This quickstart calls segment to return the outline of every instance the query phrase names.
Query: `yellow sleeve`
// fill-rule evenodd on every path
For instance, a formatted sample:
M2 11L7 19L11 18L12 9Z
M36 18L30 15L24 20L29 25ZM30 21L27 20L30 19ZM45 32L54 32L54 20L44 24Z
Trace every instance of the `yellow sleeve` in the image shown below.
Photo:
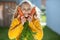
M38 30L42 30L42 27L39 20L35 20L33 23Z
M11 23L10 27L10 31L11 30L16 26L20 24L20 20L19 22L18 18L14 18Z
M9 39L14 39L18 37L21 33L23 29L23 25L22 24L18 24L21 22L17 20L19 19L14 19L11 24L10 28L8 32L8 35Z
M33 32L37 32L36 33L34 36L34 38L38 40L42 40L43 36L43 31L41 26L39 20L35 20L35 21L29 23L29 27L31 28Z
M32 31L38 31L33 23L34 22L29 22L29 27L30 27Z
M42 28L39 22L39 20L35 20L31 22L29 22L29 24L30 28L35 31L39 31L43 29Z

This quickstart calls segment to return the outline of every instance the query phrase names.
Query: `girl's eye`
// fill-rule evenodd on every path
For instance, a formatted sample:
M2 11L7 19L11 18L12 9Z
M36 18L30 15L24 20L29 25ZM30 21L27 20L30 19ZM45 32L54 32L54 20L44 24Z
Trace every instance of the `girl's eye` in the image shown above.
M24 10L26 9L21 9Z

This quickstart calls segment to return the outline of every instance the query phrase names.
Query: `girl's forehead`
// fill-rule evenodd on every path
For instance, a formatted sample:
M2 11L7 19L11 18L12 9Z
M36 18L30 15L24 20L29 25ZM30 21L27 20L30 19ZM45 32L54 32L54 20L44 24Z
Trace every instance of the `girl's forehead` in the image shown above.
M31 10L31 6L28 4L22 4L21 8L30 8Z

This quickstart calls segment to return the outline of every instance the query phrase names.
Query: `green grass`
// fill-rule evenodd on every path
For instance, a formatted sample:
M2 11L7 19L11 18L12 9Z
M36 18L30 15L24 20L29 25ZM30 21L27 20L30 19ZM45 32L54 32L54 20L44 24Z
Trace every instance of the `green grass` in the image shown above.
M5 28L0 27L0 40L9 40L8 37L8 28L7 27Z
M44 30L44 35L43 40L60 40L60 35L57 34L46 26L45 28L44 26L43 32ZM8 37L7 32L8 34L8 28L7 27L5 28L1 28L0 26L0 40L9 40Z
M51 29L46 26L45 26L44 30L43 28L44 34L43 40L60 40L60 35L59 35L55 32L51 30Z

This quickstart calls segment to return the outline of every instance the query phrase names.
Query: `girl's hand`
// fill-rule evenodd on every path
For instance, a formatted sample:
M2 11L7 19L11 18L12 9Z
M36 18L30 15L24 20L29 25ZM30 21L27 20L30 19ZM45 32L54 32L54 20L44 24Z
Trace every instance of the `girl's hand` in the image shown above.
M21 20L21 21L23 25L26 21L26 18L23 16L22 15Z
M29 15L28 19L27 19L30 23L32 21L33 17L33 15Z

